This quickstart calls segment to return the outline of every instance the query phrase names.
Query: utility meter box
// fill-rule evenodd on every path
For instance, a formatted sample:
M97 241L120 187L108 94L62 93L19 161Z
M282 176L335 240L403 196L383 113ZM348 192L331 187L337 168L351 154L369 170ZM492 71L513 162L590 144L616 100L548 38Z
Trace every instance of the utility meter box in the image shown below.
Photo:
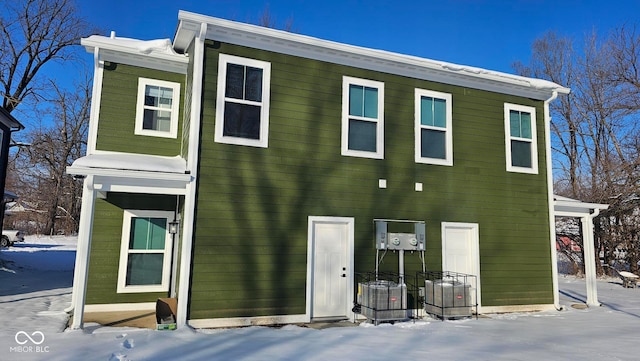
M388 233L388 244L387 249L392 250L418 250L418 242L416 234L410 233Z
M376 249L381 250L394 250L417 251L425 251L425 246L426 240L425 233L425 224L421 222L415 223L414 228L414 233L400 233L388 232L387 221L375 220L376 230Z

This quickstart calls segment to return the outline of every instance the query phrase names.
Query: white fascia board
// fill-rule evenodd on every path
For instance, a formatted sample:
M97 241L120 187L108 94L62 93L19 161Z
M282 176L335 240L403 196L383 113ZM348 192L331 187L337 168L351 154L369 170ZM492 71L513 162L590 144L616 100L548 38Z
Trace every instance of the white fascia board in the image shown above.
M70 166L66 170L66 174L77 175L84 175L82 176L90 175L106 177L157 180L172 181L186 183L190 182L192 177L190 174L168 173L145 171L122 170L118 169L99 168Z
M554 213L558 214L561 213L572 213L591 214L594 209L604 210L608 209L609 205L605 204L590 203L586 203L577 201L572 201L554 200Z
M279 30L221 19L188 12L179 11L179 25L174 42L174 48L178 51L182 51L188 46L193 29L200 23L208 24L207 39L224 42L312 59L431 81L513 95L542 100L548 99L554 91L568 95L569 89L549 81L432 60L380 50L372 49L329 41Z
M154 51L141 51L140 48L128 45L135 44L136 40L127 38L125 43L122 38L110 38L96 35L81 39L81 45L84 46L87 52L92 53L99 49L100 60L132 65L183 74L186 74L189 60L187 56L180 54L168 54L164 52ZM145 41L139 41L141 44Z

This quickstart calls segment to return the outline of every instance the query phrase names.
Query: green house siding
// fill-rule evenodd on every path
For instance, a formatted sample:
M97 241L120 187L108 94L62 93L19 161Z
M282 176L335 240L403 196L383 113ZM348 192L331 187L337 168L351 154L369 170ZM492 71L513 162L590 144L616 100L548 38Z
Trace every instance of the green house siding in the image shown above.
M482 300L484 306L552 303L549 227L542 102L484 91L413 79L220 43L210 43L206 46L200 164L189 319L305 313L305 305L308 216L338 216L355 218L355 272L375 270L374 218L425 220L427 229L426 265L429 270L441 269L441 222L479 223ZM271 62L271 92L268 149L214 143L217 67L217 56L219 52ZM380 160L341 156L341 96L343 75L385 82L385 158ZM414 163L414 88L452 93L454 167ZM538 175L509 173L505 169L504 102L536 106L538 141ZM417 254L406 254L405 267L408 275L422 269ZM388 253L381 270L397 271L397 254ZM377 182L382 178L387 180L387 189L380 189ZM415 182L423 183L423 192L414 191Z
M105 62L104 68L98 125L98 134L96 144L96 150L158 155L163 156L175 156L181 154L182 136L182 124L184 104L185 75L150 69L111 62ZM181 93L179 97L180 105L179 112L178 135L176 139L151 136L135 135L136 104L139 78L147 78L180 83Z
M167 292L142 293L117 293L118 273L119 267L124 209L145 210L162 210L173 211L177 205L175 196L140 194L118 193L109 192L107 199L96 199L93 225L86 298L86 304L130 303L143 302L154 302L160 297L168 297Z

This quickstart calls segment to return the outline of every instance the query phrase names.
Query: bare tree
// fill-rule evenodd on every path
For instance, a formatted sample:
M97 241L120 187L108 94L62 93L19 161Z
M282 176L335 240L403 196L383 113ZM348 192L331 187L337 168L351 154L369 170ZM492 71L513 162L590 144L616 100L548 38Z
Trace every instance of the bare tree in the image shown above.
M56 60L65 61L73 58L73 52L69 49L71 45L79 43L80 38L91 33L91 29L87 22L78 16L73 0L0 0L0 7L4 10L0 15L0 80L0 91L3 98L2 106L10 112L27 97L38 96L42 91L40 87L47 84L39 80L38 75L45 64Z
M290 32L295 32L293 19L294 18L290 17L285 20L284 24L280 24L272 13L268 4L267 4L260 15L255 23L257 25L269 28L278 29Z
M52 121L37 128L28 129L26 139L32 145L18 154L16 171L21 175L13 179L14 184L24 192L24 197L35 203L40 211L35 231L46 234L71 233L77 231L80 210L81 184L65 173L67 167L75 160L83 156L86 150L86 141L89 123L90 109L91 83L88 77L72 91L61 89L55 84L50 84L54 91L50 99L46 99L50 107L47 111L51 116Z
M551 109L553 118L551 126L553 136L555 192L567 196L593 202L610 204L609 209L600 216L596 223L596 249L604 250L605 260L613 262L616 258L614 251L624 249L624 266L636 272L640 258L640 243L637 238L640 231L640 172L638 122L640 115L640 38L633 27L622 27L612 31L607 37L601 38L594 33L587 35L579 47L575 47L572 40L549 33L534 42L530 64L515 63L514 67L519 74L544 78L570 87L572 91L570 95L553 104Z

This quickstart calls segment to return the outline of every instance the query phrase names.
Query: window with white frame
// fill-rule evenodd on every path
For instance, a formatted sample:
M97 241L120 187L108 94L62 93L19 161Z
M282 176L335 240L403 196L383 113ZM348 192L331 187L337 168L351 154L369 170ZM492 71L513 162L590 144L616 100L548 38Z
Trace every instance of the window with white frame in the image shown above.
M219 60L216 108L215 142L268 148L269 107L270 89L270 63L262 61L223 54L219 54Z
M415 162L422 163L453 166L452 125L452 98L451 94L419 89L415 89Z
M507 171L514 172L538 174L536 126L536 112L534 107L505 103L504 107L505 127L506 167Z
M342 155L382 159L384 158L384 83L375 81L355 78L344 76L343 81L342 114L342 140L341 151Z
M173 212L165 211L133 210L124 210L117 292L122 293L147 292L161 292L168 291L170 278L172 242L172 236L169 232L168 227L169 222L174 216Z
M135 130L135 134L140 135L173 138L177 138L180 88L180 84L178 83L146 78L139 78L138 87Z

